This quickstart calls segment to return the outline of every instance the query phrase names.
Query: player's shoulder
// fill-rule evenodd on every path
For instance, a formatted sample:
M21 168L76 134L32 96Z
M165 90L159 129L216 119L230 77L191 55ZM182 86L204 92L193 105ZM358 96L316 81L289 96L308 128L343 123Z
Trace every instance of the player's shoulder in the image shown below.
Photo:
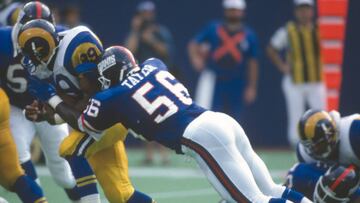
M13 51L13 45L11 35L12 31L12 27L8 26L4 26L6 27L0 27L0 54L5 55L13 56L12 55Z
M93 96L93 100L94 99L103 103L110 103L115 99L122 93L125 91L125 88L119 84L119 85L116 86L108 89L107 90L103 90L97 93Z
M139 66L142 68L144 68L146 66L152 66L160 70L165 70L167 71L168 69L165 63L161 60L157 58L150 58L146 60Z
M244 30L244 31L248 37L253 38L251 37L256 37L256 33L254 29L251 27L247 25L245 25Z
M224 22L220 20L215 19L210 21L205 25L205 28L204 29L209 32L216 32L217 29L224 24Z
M60 42L58 55L60 62L71 74L76 75L75 68L79 65L85 62L91 62L96 60L100 56L103 51L103 47L101 42L98 38L88 27L84 26L78 26L72 29L59 33L62 38L61 42Z
M84 26L78 26L71 29L63 29L65 30L59 33L59 34L62 38L63 44L69 44L70 42L75 43L82 43L84 38L85 38L88 36L92 36L93 34L93 33L88 27ZM61 28L60 26L59 28Z

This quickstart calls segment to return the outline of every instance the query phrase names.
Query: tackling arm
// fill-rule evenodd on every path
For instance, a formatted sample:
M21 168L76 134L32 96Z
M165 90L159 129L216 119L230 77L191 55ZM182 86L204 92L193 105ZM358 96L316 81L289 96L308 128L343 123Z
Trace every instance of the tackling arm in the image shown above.
M82 131L79 126L78 121L81 115L81 111L77 110L76 108L69 105L64 102L63 101L59 96L55 95L49 100L49 104L62 119L66 122L73 128L77 130Z

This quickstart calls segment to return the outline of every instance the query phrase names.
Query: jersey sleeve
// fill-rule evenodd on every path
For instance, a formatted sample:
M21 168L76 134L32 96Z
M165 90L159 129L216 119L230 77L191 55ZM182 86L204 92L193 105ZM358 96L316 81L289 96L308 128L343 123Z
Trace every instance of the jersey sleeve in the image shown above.
M104 131L109 128L117 122L112 122L111 118L114 114L111 109L111 107L107 101L102 99L101 97L95 96L95 97L90 99L86 108L81 115L78 121L78 125L80 130L84 132L89 134L91 136L96 140L100 140L102 136Z
M200 44L201 43L205 43L210 42L212 33L214 32L215 28L215 24L214 22L209 24L204 28L203 29L203 30L196 35L194 39L195 42Z
M163 70L168 71L168 69L165 63L161 60L157 58L151 58L149 59L148 59L141 65L142 67L146 65L150 65L155 67L159 69L159 70Z
M86 62L96 62L103 52L103 47L101 41L99 40L97 36L89 31L82 31L84 32L80 32L77 36L72 39L65 53L64 62L64 64L67 70L71 73L75 75L76 73L75 68L79 65Z
M282 27L278 29L271 38L270 43L271 46L275 49L279 51L285 50L288 45L288 36L287 32L286 27Z
M11 38L11 30L13 30L9 27L3 27L1 28L0 29L0 67L2 70L7 68L10 62L10 60L13 54L13 46Z

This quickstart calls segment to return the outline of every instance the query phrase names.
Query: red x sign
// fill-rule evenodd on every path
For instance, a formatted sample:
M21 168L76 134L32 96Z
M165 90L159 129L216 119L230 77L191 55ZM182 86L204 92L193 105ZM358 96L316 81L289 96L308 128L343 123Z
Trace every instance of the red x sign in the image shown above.
M222 42L222 46L219 47L214 51L213 56L215 60L218 60L228 53L233 57L236 62L241 62L242 58L242 54L238 48L237 49L237 44L243 41L244 39L244 32L241 32L233 36L231 36L227 33L223 27L224 26L220 26L217 30L218 35Z

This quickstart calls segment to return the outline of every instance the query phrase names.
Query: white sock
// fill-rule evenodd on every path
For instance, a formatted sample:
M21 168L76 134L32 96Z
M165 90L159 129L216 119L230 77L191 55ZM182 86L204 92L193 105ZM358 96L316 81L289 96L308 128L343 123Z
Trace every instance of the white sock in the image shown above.
M85 196L80 199L78 203L101 203L100 196L99 194L93 194L91 195Z

